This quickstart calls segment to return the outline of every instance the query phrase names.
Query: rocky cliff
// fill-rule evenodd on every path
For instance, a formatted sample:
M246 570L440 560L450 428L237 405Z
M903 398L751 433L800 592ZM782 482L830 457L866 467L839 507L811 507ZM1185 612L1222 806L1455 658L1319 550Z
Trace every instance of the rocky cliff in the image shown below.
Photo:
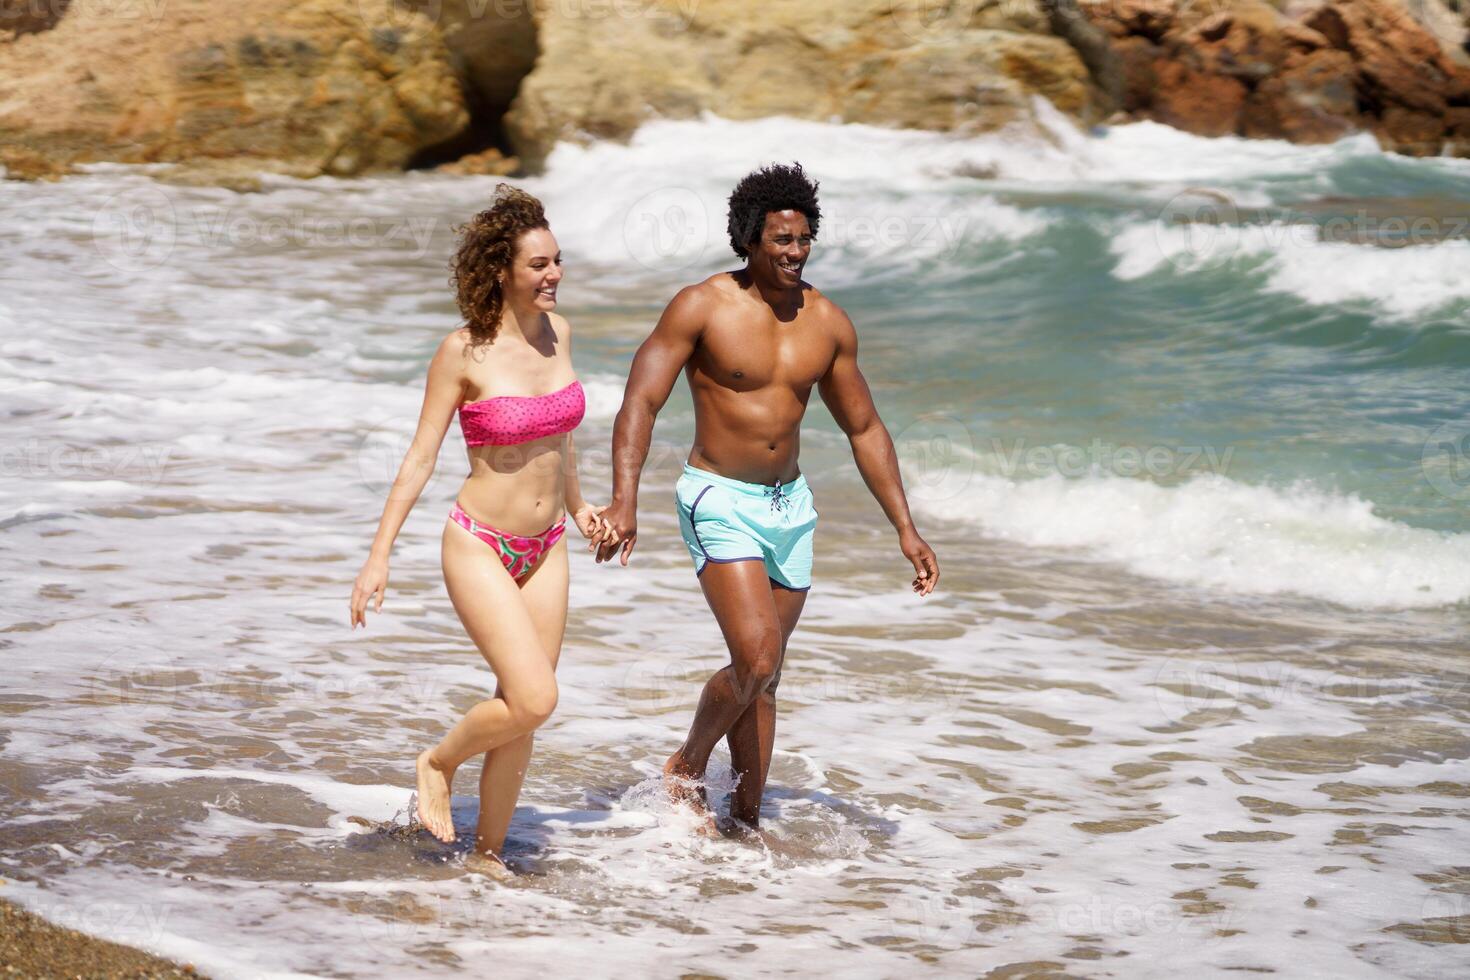
M1357 130L1371 130L1387 149L1418 155L1449 153L1470 156L1470 57L1465 56L1463 26L1448 8L1417 1L1413 9L1391 0L1336 0L1298 4L1283 11L1261 0L1183 3L1166 0L1104 0L1082 4L1086 15L1109 33L1124 70L1124 111L1208 136L1231 134L1325 143Z
M559 138L624 137L652 116L691 116L706 110L731 119L773 115L967 132L987 130L1030 118L1032 94L1040 94L1082 122L1094 122L1110 108L1075 50L1049 30L1048 20L1037 0L959 3L950 8L888 0L810 0L804 3L751 4L745 0L668 0L641 5L644 16L591 18L548 4L537 14L542 57L524 83L507 121L512 140L526 158L535 161Z
M1459 0L1199 0L915 0L816 0L754 4L739 0L256 0L246 7L221 0L171 0L166 4L48 4L45 17L15 0L0 0L0 160L10 176L50 176L96 160L184 164L207 180L251 170L341 175L440 164L455 172L499 172L536 167L557 140L624 138L650 117L690 117L707 110L734 119L775 115L971 133L1030 122L1038 94L1084 125L1119 116L1156 119L1195 132L1323 141L1366 128L1390 148L1411 153L1470 153L1470 70Z
M216 0L170 0L165 4L72 4L51 29L18 34L0 44L0 160L13 176L44 175L87 161L155 162L214 161L302 174L348 174L402 167L420 148L454 138L470 121L462 86L436 25L394 13L390 6L327 0L253 0L248 7Z

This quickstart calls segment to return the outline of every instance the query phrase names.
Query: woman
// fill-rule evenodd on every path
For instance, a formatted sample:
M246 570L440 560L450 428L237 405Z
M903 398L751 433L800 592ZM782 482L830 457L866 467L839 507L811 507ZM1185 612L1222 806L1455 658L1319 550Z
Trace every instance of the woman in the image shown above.
M459 307L466 324L443 341L432 359L418 428L389 495L370 554L355 582L350 609L352 627L363 624L370 597L380 612L388 577L388 557L398 532L431 475L443 438L457 410L471 466L442 534L442 563L448 594L467 632L499 680L495 697L475 704L438 744L417 756L417 815L425 827L443 842L455 841L450 805L452 781L460 763L483 753L476 852L498 861L532 750L533 731L551 715L557 700L556 668L565 627L568 593L567 545L562 540L567 512L586 538L598 532L600 511L582 499L571 431L585 415L585 395L572 369L569 324L554 312L563 261L538 199L501 183L494 204L466 225L452 266Z

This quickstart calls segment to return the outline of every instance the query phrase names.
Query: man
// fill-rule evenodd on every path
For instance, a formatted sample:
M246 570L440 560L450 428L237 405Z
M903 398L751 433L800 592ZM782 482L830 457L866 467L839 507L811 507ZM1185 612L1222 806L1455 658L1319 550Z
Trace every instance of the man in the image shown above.
M912 589L927 597L939 580L936 556L913 527L891 438L878 416L857 361L857 334L845 312L800 278L820 221L816 189L798 164L760 169L741 180L729 199L730 246L747 264L679 291L635 356L613 435L614 489L596 545L598 563L619 553L625 566L635 546L637 493L655 419L682 368L688 377L696 413L695 439L676 492L680 522L703 592L726 640L732 662L707 681L688 737L663 768L672 793L699 808L714 829L702 788L707 762L718 740L726 738L738 778L730 816L755 829L772 752L776 692L786 649L809 590L816 511L798 464L800 425L814 384L850 443L860 473L899 535L899 547L916 571Z

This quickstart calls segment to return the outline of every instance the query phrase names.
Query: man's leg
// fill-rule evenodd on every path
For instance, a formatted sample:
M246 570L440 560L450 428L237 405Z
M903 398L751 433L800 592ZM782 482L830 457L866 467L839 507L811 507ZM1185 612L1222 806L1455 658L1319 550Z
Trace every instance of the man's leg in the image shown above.
M727 734L727 742L734 770L739 774L740 780L732 796L731 816L751 827L758 826L762 796L769 770L773 748L776 714L776 695L787 646L801 614L807 594L805 590L786 589L769 579L771 595L776 608L782 638L781 657L776 673L764 690L738 718Z
M739 718L766 689L779 670L783 646L781 621L763 563L759 559L725 563L709 562L700 576L701 587L726 641L732 662L715 673L705 685L686 741L667 761L665 773L702 782L710 754Z

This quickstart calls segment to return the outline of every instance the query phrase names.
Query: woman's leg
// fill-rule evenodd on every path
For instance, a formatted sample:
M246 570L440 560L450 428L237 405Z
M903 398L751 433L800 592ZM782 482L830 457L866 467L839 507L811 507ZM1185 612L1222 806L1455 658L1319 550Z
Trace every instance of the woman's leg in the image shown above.
M521 593L494 550L456 523L447 522L442 541L442 562L448 594L469 636L498 678L500 696L475 704L437 746L421 754L416 762L420 819L434 835L447 842L454 840L449 798L455 771L466 759L491 750L534 730L550 716L556 704L557 690L550 659Z
M533 749L534 733L527 733L486 753L480 780L480 811L477 829L477 851L500 855ZM564 539L551 549L521 585L521 596L534 624L543 649L547 651L553 671L558 660L566 623L568 591L567 547Z

